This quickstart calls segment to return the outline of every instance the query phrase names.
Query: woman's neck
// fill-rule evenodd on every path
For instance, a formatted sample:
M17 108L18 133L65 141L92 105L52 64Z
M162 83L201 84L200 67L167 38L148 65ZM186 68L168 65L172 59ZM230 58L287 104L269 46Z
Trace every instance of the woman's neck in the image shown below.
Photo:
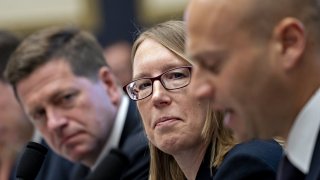
M208 145L202 144L204 145L200 146L180 152L174 155L173 156L181 169L188 180L194 180L196 177L201 164L205 155Z

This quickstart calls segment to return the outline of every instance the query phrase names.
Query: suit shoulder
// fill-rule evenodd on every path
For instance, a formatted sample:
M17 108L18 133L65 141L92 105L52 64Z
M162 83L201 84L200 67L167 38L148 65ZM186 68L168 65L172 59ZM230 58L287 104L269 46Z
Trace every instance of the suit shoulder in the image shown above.
M225 158L225 161L236 159L240 157L244 158L256 159L257 161L261 161L265 163L277 170L278 166L279 163L282 157L283 150L282 148L276 141L272 140L265 141L259 140L253 140L243 143L239 144L233 147L228 153Z
M276 174L280 160L282 156L282 148L277 142L273 141L261 141L255 140L248 142L239 144L232 148L225 157L222 163L218 168L214 177L214 179L219 180L257 180L255 179L264 180L276 179Z
M278 153L282 154L282 147L274 140L266 140L268 141L260 140L252 140L247 142L246 142L235 145L230 151L230 154L246 154L259 155L273 153Z

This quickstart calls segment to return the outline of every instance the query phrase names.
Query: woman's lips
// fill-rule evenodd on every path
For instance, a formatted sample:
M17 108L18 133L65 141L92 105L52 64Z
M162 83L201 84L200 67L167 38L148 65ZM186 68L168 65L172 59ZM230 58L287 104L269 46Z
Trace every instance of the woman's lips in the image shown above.
M168 124L169 124L178 120L180 120L180 118L176 117L163 117L159 118L159 119L155 121L154 128L158 126L162 126Z

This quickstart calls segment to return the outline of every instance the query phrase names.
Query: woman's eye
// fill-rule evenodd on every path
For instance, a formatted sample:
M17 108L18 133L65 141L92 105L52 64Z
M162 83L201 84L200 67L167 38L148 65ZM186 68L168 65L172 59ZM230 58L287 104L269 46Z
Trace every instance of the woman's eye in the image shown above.
M151 86L151 83L149 82L145 82L147 83L143 83L139 84L138 88L139 90L143 90Z
M174 73L169 73L167 77L167 79L181 79L186 77L187 76L183 73L177 72L172 72Z

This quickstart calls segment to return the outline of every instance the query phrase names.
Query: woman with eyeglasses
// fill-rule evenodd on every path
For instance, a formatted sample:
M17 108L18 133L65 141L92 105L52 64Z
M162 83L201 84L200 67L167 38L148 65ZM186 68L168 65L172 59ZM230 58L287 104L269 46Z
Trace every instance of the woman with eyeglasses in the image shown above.
M240 169L248 167L230 167L234 163L239 163L239 161L234 161L234 155L253 144L265 148L269 148L276 153L280 160L281 147L274 142L262 142L258 141L234 146L235 144L232 134L229 130L223 127L223 118L221 114L212 110L209 100L205 99L199 100L192 96L188 87L191 81L192 69L192 62L188 60L184 53L185 31L184 23L180 21L169 21L158 25L142 33L134 43L132 52L133 66L133 80L124 87L124 91L128 94L130 98L136 101L144 126L149 142L151 159L150 168L150 179L153 180L212 179L248 179L248 177L252 177L260 179L270 179L270 177L275 177L275 169L260 159L255 158L246 160L255 166L260 167L258 172L264 173L258 176L244 176L244 173L235 169L236 173L231 172L232 168L238 168ZM246 166L245 162L239 164ZM273 158L274 155L269 155Z

